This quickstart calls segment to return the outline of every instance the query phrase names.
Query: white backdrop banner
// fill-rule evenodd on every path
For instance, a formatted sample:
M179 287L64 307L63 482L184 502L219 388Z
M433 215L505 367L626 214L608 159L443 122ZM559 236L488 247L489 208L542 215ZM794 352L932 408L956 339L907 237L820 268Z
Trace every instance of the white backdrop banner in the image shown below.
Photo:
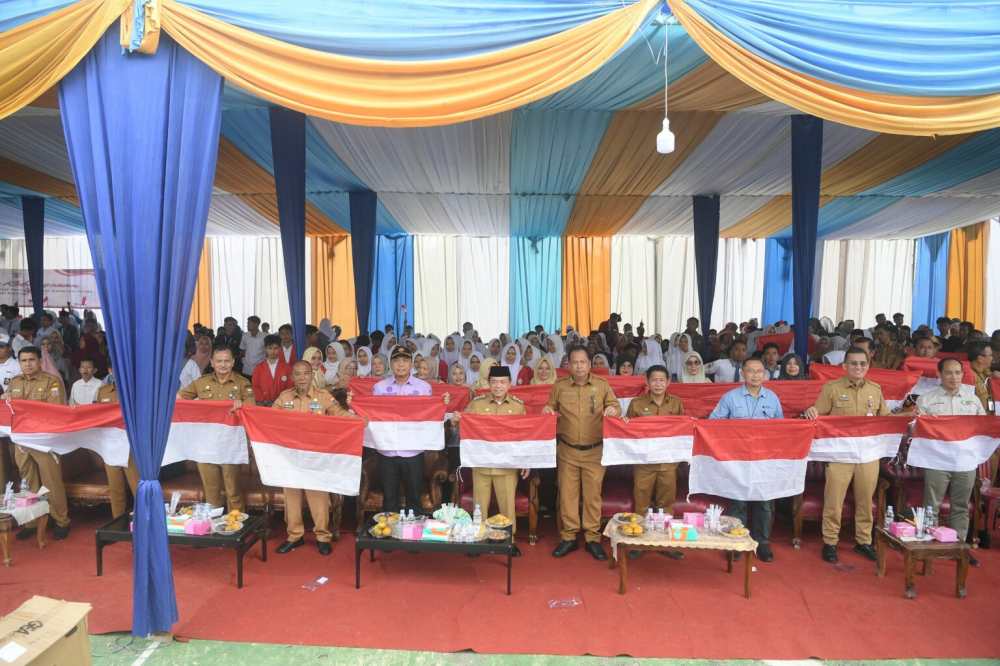
M43 271L45 308L57 310L69 303L74 307L91 309L100 308L100 303L93 269L58 269ZM32 304L28 271L16 269L0 269L0 301L11 304L17 303L22 307Z

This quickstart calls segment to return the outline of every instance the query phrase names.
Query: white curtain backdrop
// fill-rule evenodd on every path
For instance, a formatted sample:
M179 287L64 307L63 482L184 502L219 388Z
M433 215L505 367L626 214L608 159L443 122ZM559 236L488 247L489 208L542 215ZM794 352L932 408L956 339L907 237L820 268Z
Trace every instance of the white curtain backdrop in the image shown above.
M720 239L719 243L717 276L712 320L705 328L721 329L728 322L740 323L753 318L760 320L763 304L765 253L765 241L752 239Z
M612 241L611 268L611 311L621 314L623 323L631 323L635 328L643 321L648 332L652 333L657 309L656 254L657 239L643 236L613 236Z
M247 316L256 315L271 325L271 331L276 333L279 326L290 321L288 302L280 238L262 238L214 237L211 243L212 327L222 326L225 316L234 316L245 331ZM308 262L309 254L307 237L306 295L307 311L307 321L312 321L309 312L309 295L311 284Z
M896 312L902 312L908 322L912 312L913 275L915 254L915 240L849 240L845 241L826 241L823 250L822 281L816 316L828 316L836 322L850 318L860 327L867 328L875 325L875 314L883 313L890 318Z
M1000 328L1000 218L994 218L986 223L987 234L986 280L984 330L987 335L991 335L993 331Z
M656 240L656 268L654 284L657 291L656 298L657 309L655 323L647 334L658 333L665 337L685 329L685 321L697 311L697 284L696 280L693 237L666 236Z

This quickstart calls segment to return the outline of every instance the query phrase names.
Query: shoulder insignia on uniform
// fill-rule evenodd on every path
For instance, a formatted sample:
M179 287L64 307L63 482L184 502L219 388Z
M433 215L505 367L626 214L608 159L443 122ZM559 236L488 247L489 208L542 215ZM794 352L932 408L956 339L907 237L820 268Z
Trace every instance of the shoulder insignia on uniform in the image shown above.
M866 379L866 383L870 384L875 387L879 388L881 390L881 385L873 381L869 380Z
M491 395L487 393L485 394L478 395L473 398L473 401L476 401L486 399Z
M516 396L510 395L508 394L511 399L517 403L522 404L524 404L522 400Z

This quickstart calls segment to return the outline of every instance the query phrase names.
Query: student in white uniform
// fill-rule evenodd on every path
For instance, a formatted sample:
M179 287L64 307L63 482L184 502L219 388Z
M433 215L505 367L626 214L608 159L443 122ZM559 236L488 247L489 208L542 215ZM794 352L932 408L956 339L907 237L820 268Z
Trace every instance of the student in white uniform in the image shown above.
M97 395L103 383L101 380L95 377L95 362L89 358L85 358L80 362L79 371L82 378L74 383L71 389L69 405L73 406L78 405L87 405L94 404L97 399Z
M705 366L705 375L713 375L715 383L730 383L742 381L741 366L747 355L747 344L741 340L737 340L730 345L729 352L729 358L720 359Z

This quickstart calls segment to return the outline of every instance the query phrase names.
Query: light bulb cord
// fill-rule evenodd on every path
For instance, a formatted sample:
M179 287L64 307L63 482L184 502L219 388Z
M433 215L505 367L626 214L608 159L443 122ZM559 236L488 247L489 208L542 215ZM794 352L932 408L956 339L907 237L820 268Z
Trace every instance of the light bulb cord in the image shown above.
M665 81L664 98L664 117L667 118L667 108L668 90L669 76L668 72L669 34L669 24L664 24L664 43L663 56Z

